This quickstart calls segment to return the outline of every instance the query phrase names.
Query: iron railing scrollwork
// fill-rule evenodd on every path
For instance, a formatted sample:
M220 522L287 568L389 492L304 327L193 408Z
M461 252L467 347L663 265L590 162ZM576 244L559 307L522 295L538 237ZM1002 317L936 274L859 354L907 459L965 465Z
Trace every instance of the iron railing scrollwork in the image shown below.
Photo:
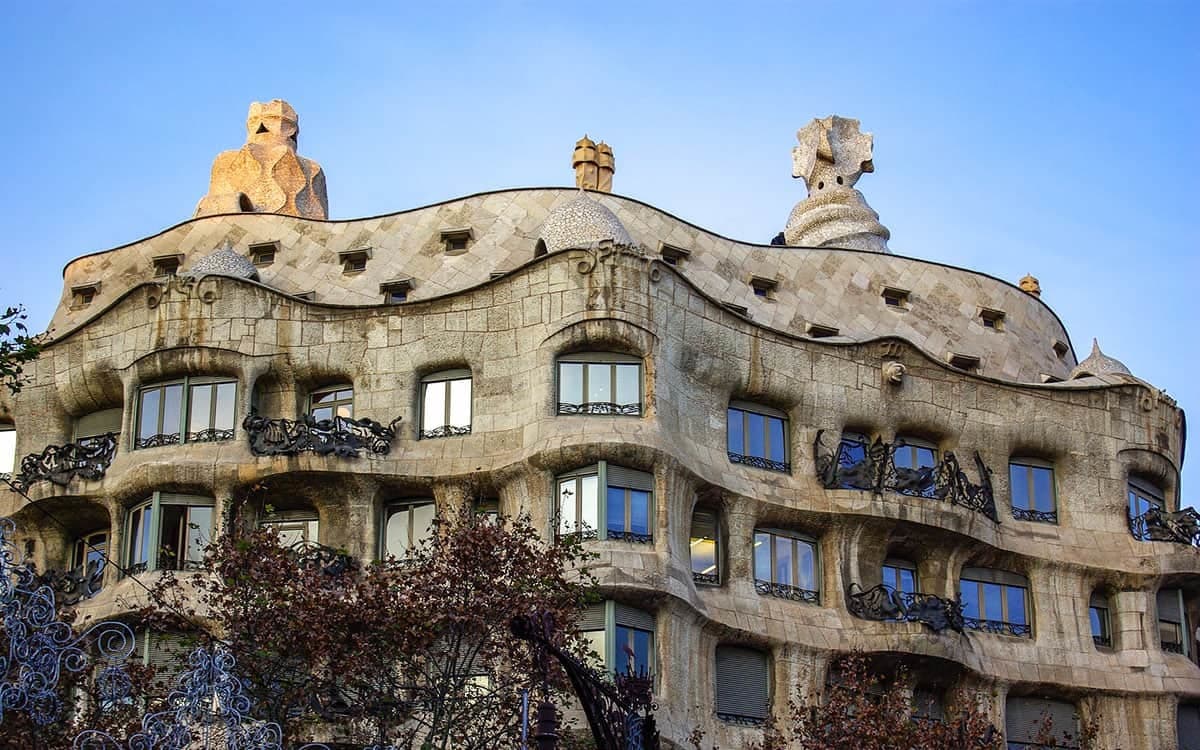
M629 531L616 531L610 529L606 531L606 539L613 541L621 541L642 544L653 544L653 535L648 533L641 533Z
M105 565L102 559L94 559L85 566L81 565L67 571L52 569L37 576L36 581L39 586L46 586L54 592L58 603L71 606L96 595L102 589Z
M358 567L356 559L343 551L311 541L300 541L290 545L289 550L295 558L299 568L307 570L316 570L328 576L337 577Z
M720 585L720 576L716 573L705 573L693 571L692 575L694 582L707 585Z
M1185 653L1183 643L1181 642L1161 641L1160 645L1162 651L1182 655Z
M964 621L961 602L921 592L903 592L882 583L864 590L856 583L851 583L847 590L847 607L851 614L862 619L877 621L898 621L919 622L938 633L948 629L963 633Z
M878 438L871 444L848 440L839 440L836 447L829 447L823 439L825 431L820 430L814 442L814 461L817 477L825 488L868 491L881 496L885 491L949 502L978 512L995 522L999 522L991 480L991 472L976 451L974 458L980 482L975 485L966 475L953 452L946 451L936 466L912 468L895 465L895 450L905 445L901 442L891 446Z
M1092 638L1093 642L1096 647L1111 648L1111 638L1103 635L1093 635Z
M763 726L767 721L762 718L717 712L717 718L724 722L740 726L755 727Z
M471 425L462 426L448 425L444 425L428 430L422 430L420 435L421 439L433 439L446 437L463 436L471 434Z
M802 602L816 604L820 604L820 595L818 591L800 588L789 585L756 579L754 583L757 592L762 595Z
M373 455L387 455L396 436L396 425L401 421L399 416L386 426L367 418L353 419L339 416L326 420L317 420L307 414L299 420L269 419L252 410L241 425L247 434L252 452L260 456L294 456L304 452L350 458L359 457L364 450Z
M48 446L39 454L28 454L21 460L20 471L11 478L13 485L23 492L38 481L48 481L58 486L65 486L76 477L87 480L98 480L104 476L116 453L117 441L114 433L107 434L72 443Z
M1009 635L1020 637L1030 637L1032 633L1031 625L1026 624L970 617L964 617L963 622L966 629L996 634Z
M610 402L586 402L580 403L558 402L558 415L616 415L637 416L641 415L641 402L622 404Z
M1012 509L1014 519L1020 520L1054 524L1058 523L1057 511L1042 511L1031 509L1017 508Z
M1195 546L1200 546L1200 515L1193 508L1186 508L1173 513L1153 507L1144 513L1129 519L1130 530L1135 539L1142 541L1162 541Z
M733 452L728 452L728 457L730 462L775 471L786 473L790 473L791 469L790 463L778 461L757 456L746 455Z
M186 433L186 441L190 443L203 442L216 442L232 440L236 432L232 428L228 429L209 428L199 431Z
M134 449L140 449L151 448L164 446L179 445L181 442L181 437L179 433L166 433L164 434L158 434L142 438L136 438L134 441Z

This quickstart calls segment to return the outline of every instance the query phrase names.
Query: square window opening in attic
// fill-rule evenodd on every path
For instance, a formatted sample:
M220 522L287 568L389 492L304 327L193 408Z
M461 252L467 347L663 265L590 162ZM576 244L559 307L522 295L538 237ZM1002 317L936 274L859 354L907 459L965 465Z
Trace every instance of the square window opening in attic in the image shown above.
M409 294L413 286L413 282L411 278L398 278L380 284L380 292L384 297L384 302L388 304L400 304L406 302Z
M266 242L250 244L248 249L251 262L257 267L265 267L273 264L280 249L280 243L277 241Z
M366 270L367 262L372 256L371 248L367 247L353 250L343 251L338 253L338 258L343 268L343 274L346 275L361 273Z
M440 230L440 240L444 247L445 255L460 255L466 253L473 238L473 230L469 227L464 228L446 229Z

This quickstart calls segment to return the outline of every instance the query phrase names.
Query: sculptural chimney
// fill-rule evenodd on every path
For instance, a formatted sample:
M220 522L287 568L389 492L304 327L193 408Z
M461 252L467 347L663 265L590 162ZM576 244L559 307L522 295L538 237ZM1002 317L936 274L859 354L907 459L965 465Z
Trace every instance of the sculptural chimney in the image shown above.
M575 171L576 184L579 188L604 192L611 192L615 165L615 160L611 146L602 141L598 145L586 135L575 144L572 160L572 165Z

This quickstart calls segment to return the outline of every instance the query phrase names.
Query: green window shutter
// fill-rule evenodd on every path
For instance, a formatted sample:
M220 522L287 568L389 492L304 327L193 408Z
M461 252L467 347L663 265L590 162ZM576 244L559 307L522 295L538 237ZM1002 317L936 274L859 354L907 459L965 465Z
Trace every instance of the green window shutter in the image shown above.
M615 611L615 624L621 626L653 632L655 628L655 619L653 614L616 601L614 605Z
M589 605L582 613L578 622L577 630L581 631L598 630L604 630L606 626L606 609L605 602L600 602Z
M716 651L716 701L718 714L764 721L768 715L769 691L769 663L767 655L759 650L736 646L719 646Z
M1020 742L1031 743L1036 740L1044 720L1048 717L1052 724L1052 736L1060 743L1058 747L1069 748L1077 748L1078 733L1075 707L1071 703L1031 697L1011 697L1006 704L1006 738L1008 742ZM1065 738L1066 733L1072 736L1071 744L1067 744Z
M654 492L654 479L653 474L610 464L606 464L607 486L612 487L617 487Z
M119 407L94 412L78 418L75 421L74 436L76 440L83 438L101 436L110 432L116 434L121 432L123 416L123 409Z
M1182 624L1184 620L1180 600L1179 589L1161 589L1157 592L1156 599L1158 619Z

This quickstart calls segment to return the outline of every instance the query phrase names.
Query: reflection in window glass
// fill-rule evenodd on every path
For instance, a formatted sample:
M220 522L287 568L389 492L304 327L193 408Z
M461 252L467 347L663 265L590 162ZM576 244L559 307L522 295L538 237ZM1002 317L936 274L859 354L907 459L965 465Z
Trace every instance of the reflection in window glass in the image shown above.
M16 462L16 433L14 428L10 426L0 426L0 473L9 474L13 472Z
M756 581L810 593L815 595L800 597L807 601L816 601L815 593L819 591L815 542L774 532L756 531L754 553ZM776 593L772 589L764 592L760 589L760 593Z
M420 544L428 537L435 514L435 505L431 502L395 506L389 509L385 530L385 554L401 560L407 559Z
M1033 517L1030 512L1049 514L1056 512L1053 471L1052 467L1035 464L1028 460L1013 460L1010 464L1010 480L1011 500L1015 515L1026 520L1051 520L1044 517Z
M151 539L152 509L151 505L147 504L131 510L129 529L130 527L130 538L129 553L127 557L127 567L136 573L148 569L149 557L149 552L151 548Z
M786 422L783 418L736 407L728 407L727 412L727 450L731 461L779 471L789 471Z
M967 627L975 629L1027 637L1031 635L1026 586L1013 583L1001 583L963 578L960 582L960 592L964 617L968 618Z
M718 565L718 527L716 514L697 510L693 515L690 537L691 566L694 579L703 583L720 583Z
M559 401L571 404L578 404L583 403L583 364L562 362L559 366Z
M472 380L470 376L447 379L440 379L435 375L432 380L425 381L422 405L422 438L434 438L468 434L471 430L471 410Z
M558 361L558 413L563 414L604 414L641 415L641 364L636 362L602 361L607 356L619 358L623 355L592 355L578 355L583 361L572 361L565 359Z
M885 564L882 569L883 576L883 583L894 590L905 593L913 593L917 592L916 579L916 569L907 564Z
M310 398L310 414L315 421L327 421L339 417L349 419L353 419L353 388L339 386L314 392Z
M617 663L613 665L618 673L639 675L651 673L651 644L652 634L644 630L622 626L616 626L616 647L618 654Z
M300 512L282 513L277 517L271 517L261 522L260 527L274 530L278 536L280 546L287 548L311 542L315 543L319 541L319 522L315 515L311 516Z

